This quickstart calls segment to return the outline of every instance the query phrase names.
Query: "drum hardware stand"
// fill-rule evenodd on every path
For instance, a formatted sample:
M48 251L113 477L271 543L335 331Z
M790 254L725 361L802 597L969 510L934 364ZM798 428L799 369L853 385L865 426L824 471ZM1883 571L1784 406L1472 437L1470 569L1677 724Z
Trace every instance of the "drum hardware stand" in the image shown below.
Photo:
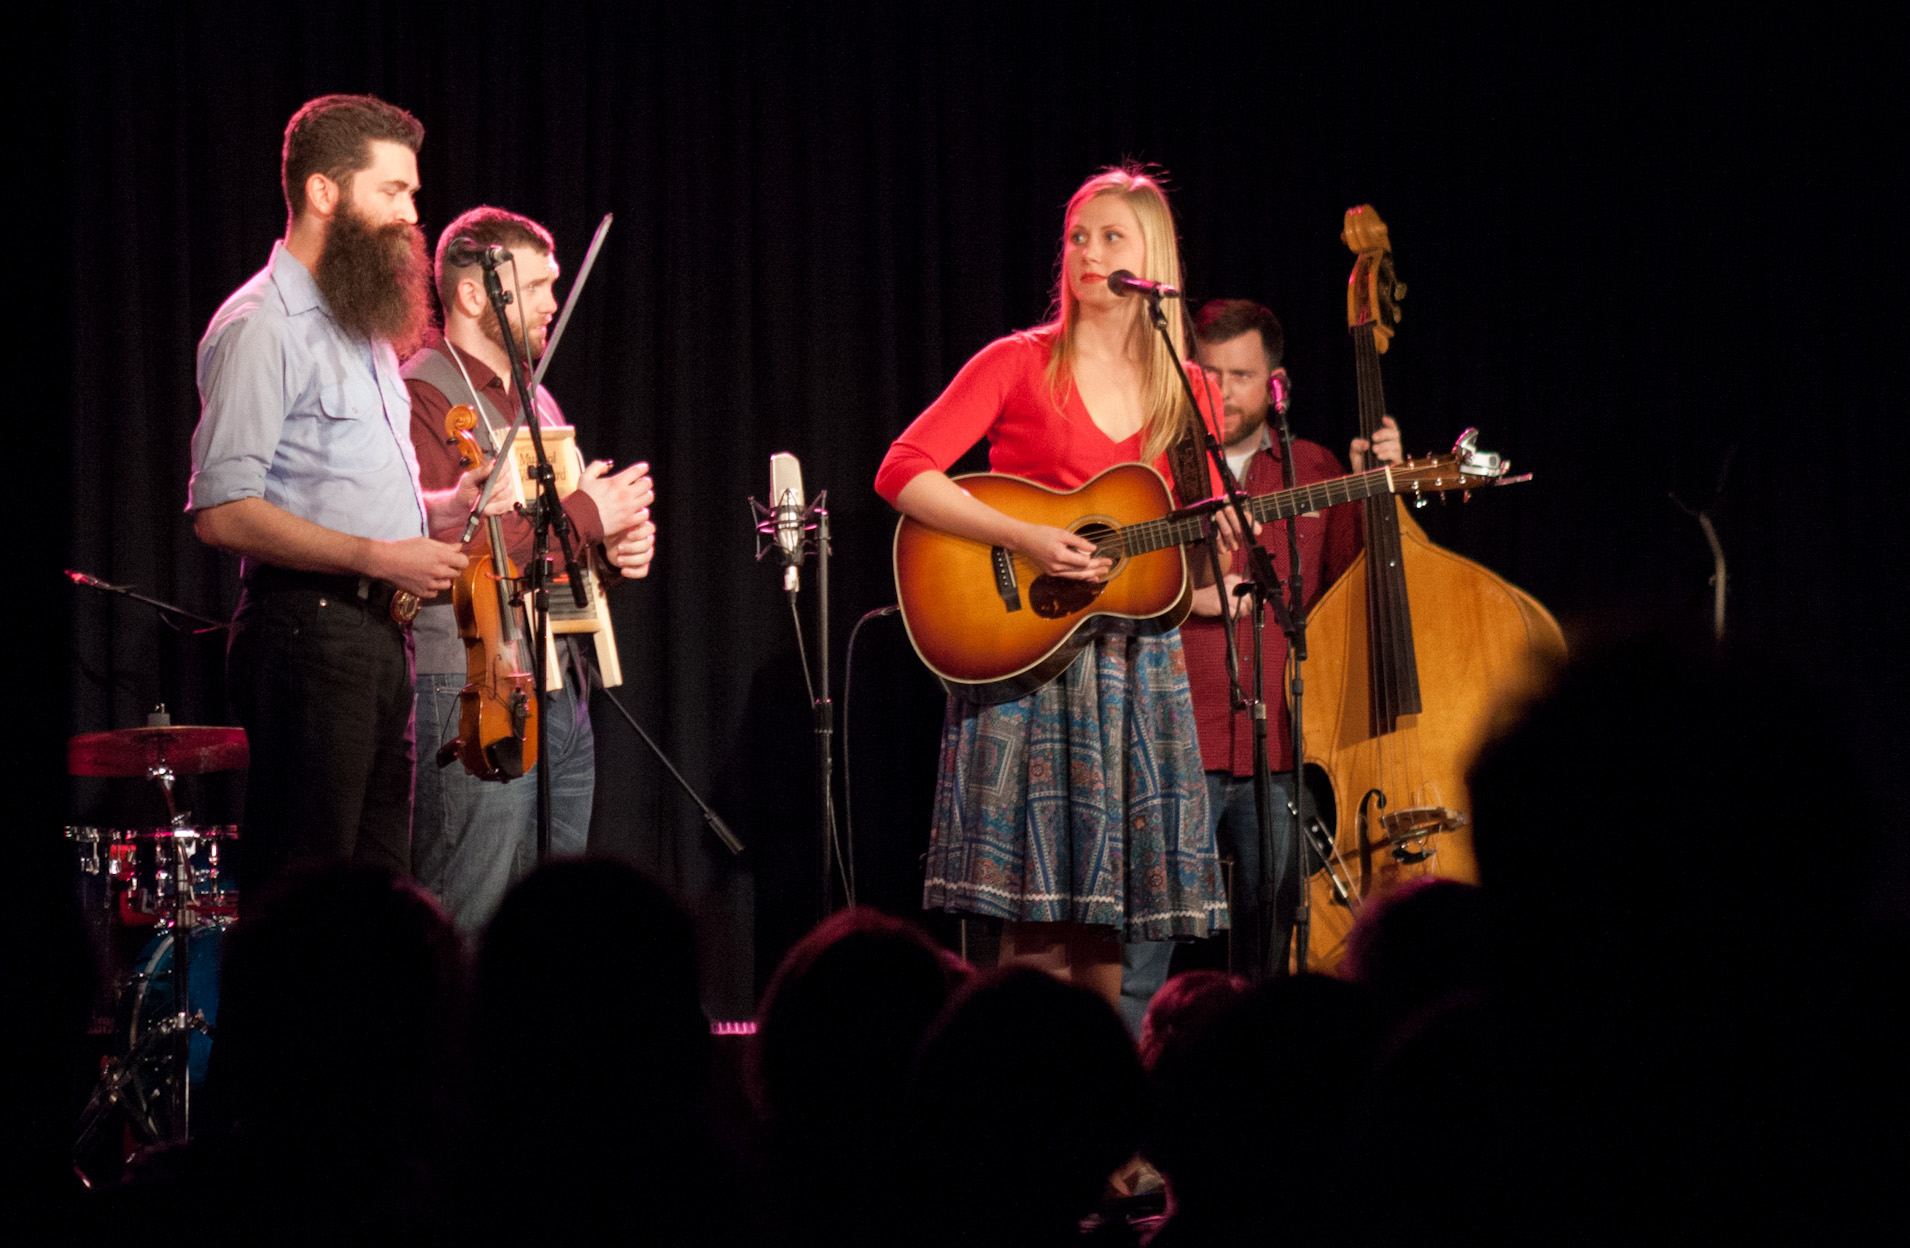
M156 759L147 769L146 776L159 786L166 806L170 827L176 831L186 826L191 812L181 812L176 806L174 788L176 776L166 756L166 748L162 737L158 746ZM159 703L146 718L148 728L171 728L171 718L164 703Z
M174 1010L135 1044L125 1057L109 1060L81 1116L72 1154L77 1162L116 1107L129 1103L128 1093L144 1061L164 1051L174 1080L169 1123L156 1122L150 1107L140 1103L138 1125L158 1143L187 1141L191 1131L190 1046L194 1032L211 1037L215 1030L201 1011L192 1011L190 992L193 931L198 919L192 860L199 836L188 824L190 812L178 810L174 789L176 774L166 754L166 739L159 736L156 757L145 773L160 789L169 816L170 886L160 885L172 898L172 917L161 921L171 928L173 944L172 990ZM147 715L147 729L167 729L173 725L163 702ZM154 862L155 877L162 880L167 873Z
M122 1058L109 1059L80 1119L72 1155L77 1163L115 1109L123 1105L136 1105L140 1111L139 1126L156 1141L164 1139L165 1128L154 1120L148 1107L133 1100L127 1094L137 1077L141 1064L173 1043L181 1028L181 1014L176 1013L160 1021ZM183 1027L212 1038L216 1029L206 1020L202 1011L195 1011Z

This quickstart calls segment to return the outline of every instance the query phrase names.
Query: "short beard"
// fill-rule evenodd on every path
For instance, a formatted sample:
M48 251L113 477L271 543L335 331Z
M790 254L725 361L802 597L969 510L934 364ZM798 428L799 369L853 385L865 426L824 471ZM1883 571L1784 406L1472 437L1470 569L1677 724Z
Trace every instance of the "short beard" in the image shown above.
M1263 411L1254 417L1243 417L1243 422L1237 430L1230 430L1226 438L1226 446L1232 447L1249 438L1257 438L1266 427L1266 412Z
M518 360L531 360L541 356L545 344L538 341L540 334L533 327L532 340L535 350L526 348L518 320L507 310L506 315ZM509 357L512 348L507 347L494 310L487 308L486 312L478 318L478 326L484 337Z
M314 278L337 323L350 335L363 340L387 339L401 359L417 351L430 320L429 267L422 232L414 225L400 221L376 228L346 201L330 222Z

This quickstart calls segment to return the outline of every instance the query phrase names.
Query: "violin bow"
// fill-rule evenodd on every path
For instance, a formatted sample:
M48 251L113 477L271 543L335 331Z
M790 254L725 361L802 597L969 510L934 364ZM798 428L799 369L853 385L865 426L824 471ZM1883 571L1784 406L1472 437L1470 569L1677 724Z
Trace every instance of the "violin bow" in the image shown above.
M542 356L536 366L528 386L533 401L580 294L586 284L615 214L606 213L598 226ZM500 475L498 471L494 469L468 519L462 538L463 543L468 543L474 534L482 511L488 503ZM528 413L521 410L499 445L497 460L499 467L503 464Z

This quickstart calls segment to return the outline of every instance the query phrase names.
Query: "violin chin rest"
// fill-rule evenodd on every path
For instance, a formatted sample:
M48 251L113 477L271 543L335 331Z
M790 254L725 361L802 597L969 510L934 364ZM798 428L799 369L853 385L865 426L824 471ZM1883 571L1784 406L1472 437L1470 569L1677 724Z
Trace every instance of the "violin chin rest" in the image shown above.
M514 779L524 775L523 742L516 738L502 738L486 749L485 753L493 771L504 778Z

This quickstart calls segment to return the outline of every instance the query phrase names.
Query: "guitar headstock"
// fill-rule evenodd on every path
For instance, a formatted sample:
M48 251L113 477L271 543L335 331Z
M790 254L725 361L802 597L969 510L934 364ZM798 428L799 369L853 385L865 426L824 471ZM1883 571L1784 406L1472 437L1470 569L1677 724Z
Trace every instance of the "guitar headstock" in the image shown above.
M1356 262L1348 284L1348 322L1350 329L1371 325L1377 352L1386 352L1401 315L1398 303L1406 296L1406 285L1398 280L1394 270L1388 228L1369 204L1347 210L1344 220L1341 238L1356 255Z
M1477 450L1477 430L1468 428L1460 437L1450 453L1410 460L1390 467L1395 493L1417 496L1461 490L1471 490L1527 478L1507 478L1508 463L1500 454Z

